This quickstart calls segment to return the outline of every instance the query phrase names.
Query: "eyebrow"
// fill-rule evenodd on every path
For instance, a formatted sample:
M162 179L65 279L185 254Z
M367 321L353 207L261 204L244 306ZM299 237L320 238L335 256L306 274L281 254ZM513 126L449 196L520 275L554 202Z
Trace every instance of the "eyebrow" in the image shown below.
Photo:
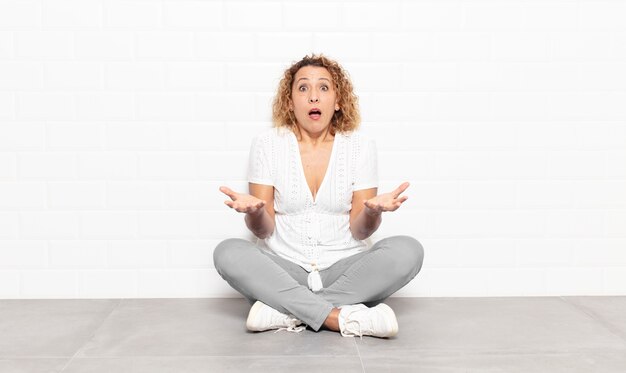
M300 81L301 80L308 80L310 79L306 77L303 77L299 78L296 82L296 83ZM325 80L329 82L331 81L327 78L323 77L318 79L321 80Z

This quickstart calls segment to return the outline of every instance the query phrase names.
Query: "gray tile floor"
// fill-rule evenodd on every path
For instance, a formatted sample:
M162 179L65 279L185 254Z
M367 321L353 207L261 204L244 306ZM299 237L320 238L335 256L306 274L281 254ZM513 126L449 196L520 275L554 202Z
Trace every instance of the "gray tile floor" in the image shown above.
M279 332L250 333L245 331L245 319L249 306L243 299L43 300L0 300L0 373L66 372L159 373L263 371L280 372L319 372L335 370L344 372L626 372L626 297L521 297L517 298L391 298L386 302L395 309L400 325L400 334L395 338L387 340L372 338L344 338L330 331L297 333Z

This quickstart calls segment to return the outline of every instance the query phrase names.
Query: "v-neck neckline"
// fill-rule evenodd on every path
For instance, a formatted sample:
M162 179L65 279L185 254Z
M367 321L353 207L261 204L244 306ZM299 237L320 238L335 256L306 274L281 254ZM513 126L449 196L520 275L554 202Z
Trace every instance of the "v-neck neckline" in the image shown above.
M298 162L300 166L301 176L302 180L303 180L309 196L313 204L316 204L319 196L322 191L324 186L327 182L328 175L334 159L336 151L335 151L337 144L338 138L338 134L335 134L331 150L331 154L328 161L324 175L319 187L315 196L313 196L313 192L309 186L304 169L302 158L298 141L295 133L291 132L294 144L296 148L297 153L298 157Z

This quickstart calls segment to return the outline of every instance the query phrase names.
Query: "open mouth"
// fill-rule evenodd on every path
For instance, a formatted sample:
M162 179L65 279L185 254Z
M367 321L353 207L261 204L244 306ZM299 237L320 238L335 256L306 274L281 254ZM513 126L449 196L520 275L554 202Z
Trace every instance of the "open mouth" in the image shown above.
M320 118L321 116L321 112L319 109L315 108L314 108L310 110L308 114L310 118L315 120Z

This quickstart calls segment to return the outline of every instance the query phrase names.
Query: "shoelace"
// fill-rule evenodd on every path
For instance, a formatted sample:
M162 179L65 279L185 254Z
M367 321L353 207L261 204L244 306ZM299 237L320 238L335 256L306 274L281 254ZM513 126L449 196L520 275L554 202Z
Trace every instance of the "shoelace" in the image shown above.
M298 320L294 318L290 318L287 320L288 326L289 327L285 327L277 329L274 333L277 333L281 331L285 331L299 333L305 330L307 325L303 325L297 326L296 325L299 320Z
M362 331L361 324L358 320L349 320L345 322L345 330L356 335L360 337L361 340L363 335ZM358 334L357 331L355 329L348 327L350 326L348 325L352 323L356 323L354 324L358 325Z
M371 314L369 313L370 309L366 308L361 308L353 311L346 315L344 327L346 331L359 336L359 338L363 339L363 328L361 324L362 320L357 317L353 319L351 314L362 312L366 312L366 320L368 320L367 317L371 317ZM354 323L358 328L358 332L356 327L352 326ZM370 334L371 332L371 324L370 326ZM367 333L367 328L366 331Z

